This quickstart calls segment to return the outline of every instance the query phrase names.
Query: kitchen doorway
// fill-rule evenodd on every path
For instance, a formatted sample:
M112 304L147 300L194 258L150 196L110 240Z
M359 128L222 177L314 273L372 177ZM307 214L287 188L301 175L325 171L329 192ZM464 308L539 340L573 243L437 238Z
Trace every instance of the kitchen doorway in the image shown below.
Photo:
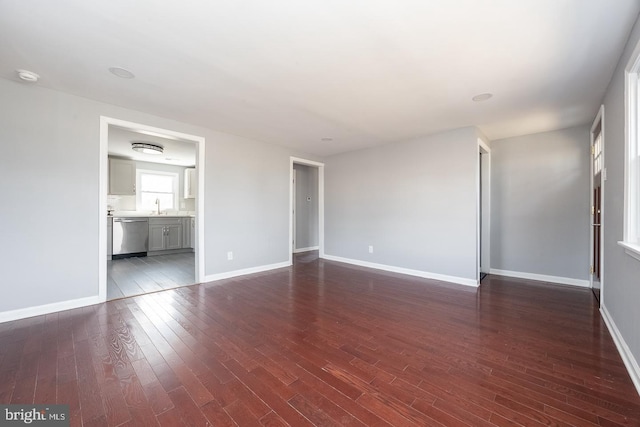
M204 229L202 220L204 211L204 138L183 133L107 117L101 117L100 136L100 169L99 296L103 301L198 283L204 278Z

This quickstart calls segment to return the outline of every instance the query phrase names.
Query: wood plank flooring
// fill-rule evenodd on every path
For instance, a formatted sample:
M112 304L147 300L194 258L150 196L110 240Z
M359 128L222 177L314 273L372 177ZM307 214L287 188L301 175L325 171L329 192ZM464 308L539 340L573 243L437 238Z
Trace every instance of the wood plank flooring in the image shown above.
M597 426L640 426L640 401L588 289L556 286L539 282L487 276L479 290L319 260L310 253L296 255L294 267L211 283L184 287L53 314L0 324L0 403L69 403L72 426L390 426Z
M162 290L171 289L195 283L195 256L194 252L142 257L133 257L107 261L107 300L112 300L120 298L134 296Z

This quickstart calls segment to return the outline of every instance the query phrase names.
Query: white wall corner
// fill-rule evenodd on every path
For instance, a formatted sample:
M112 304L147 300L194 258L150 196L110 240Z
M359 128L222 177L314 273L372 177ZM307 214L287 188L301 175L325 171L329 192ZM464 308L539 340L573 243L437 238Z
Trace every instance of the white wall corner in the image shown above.
M545 275L523 272L495 269L491 268L489 274L509 277L526 279L547 282L558 284L589 288L590 286L589 280L578 279L556 276Z
M321 258L334 261L370 268L413 276L458 284L466 286L477 287L479 286L477 279L472 279L454 276L451 276L417 270L410 269L382 264L368 262L359 260L324 254Z
M640 367L638 363L609 313L605 306L602 306L600 310L603 319L619 352L625 366L638 393L640 396Z

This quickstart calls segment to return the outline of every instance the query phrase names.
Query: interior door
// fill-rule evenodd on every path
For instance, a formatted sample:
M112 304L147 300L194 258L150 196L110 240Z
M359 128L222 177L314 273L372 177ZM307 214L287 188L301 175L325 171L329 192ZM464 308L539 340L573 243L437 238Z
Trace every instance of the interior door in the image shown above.
M600 280L601 270L601 194L601 186L600 177L594 177L593 199L592 230L593 241L592 256L592 267L591 271L592 279L592 289L596 297L600 302L600 296L601 284Z
M591 218L591 257L590 280L591 287L596 298L600 304L602 285L601 277L602 269L602 232L603 198L604 164L603 121L602 107L592 127L591 134L591 181L592 195Z

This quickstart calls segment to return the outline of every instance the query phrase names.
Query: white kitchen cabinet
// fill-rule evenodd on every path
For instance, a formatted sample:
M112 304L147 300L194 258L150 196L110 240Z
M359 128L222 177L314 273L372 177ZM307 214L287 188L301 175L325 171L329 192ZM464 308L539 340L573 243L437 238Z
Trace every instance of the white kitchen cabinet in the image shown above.
M186 168L184 172L184 199L195 199L197 192L197 176L195 168Z
M114 195L136 195L136 166L135 162L130 160L109 158L109 194Z
M182 218L149 218L149 251L181 249L183 246L183 231Z

